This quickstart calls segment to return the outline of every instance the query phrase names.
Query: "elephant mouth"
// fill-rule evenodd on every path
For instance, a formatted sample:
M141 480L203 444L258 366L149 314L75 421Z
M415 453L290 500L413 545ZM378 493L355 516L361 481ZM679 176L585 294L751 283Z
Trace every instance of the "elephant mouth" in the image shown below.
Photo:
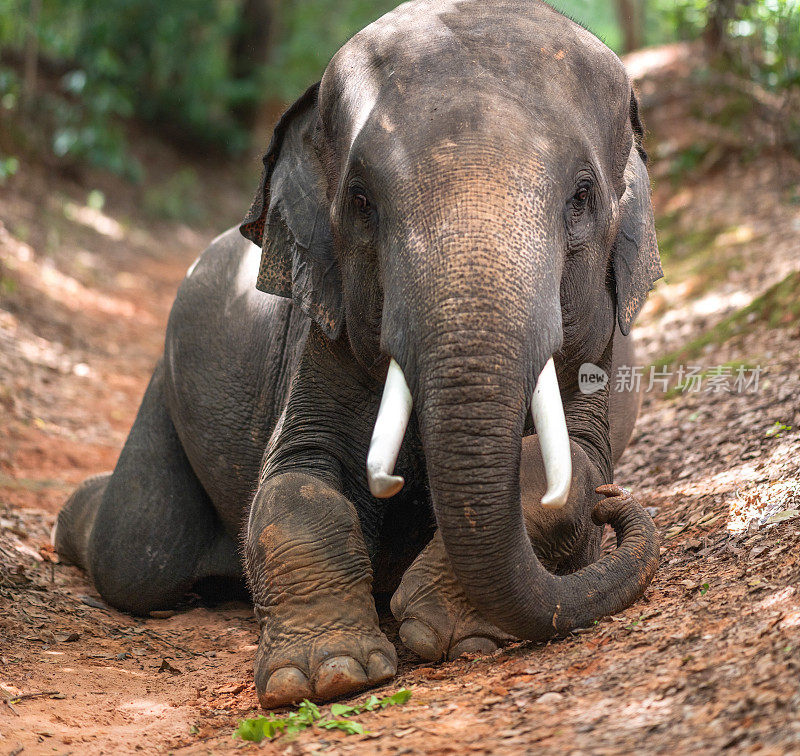
M563 507L568 497L572 474L570 443L553 357L545 363L536 381L530 405L532 417L542 453L547 483L547 489L541 501L543 507L555 509ZM413 398L400 365L391 358L367 457L367 477L370 491L377 498L388 498L399 492L404 484L404 478L393 473L413 407Z

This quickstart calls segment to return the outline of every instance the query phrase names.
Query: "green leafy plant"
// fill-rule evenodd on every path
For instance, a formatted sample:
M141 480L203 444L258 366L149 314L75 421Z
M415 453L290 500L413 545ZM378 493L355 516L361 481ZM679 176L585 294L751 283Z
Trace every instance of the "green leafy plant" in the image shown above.
M765 432L765 437L769 438L772 437L780 438L785 431L790 431L793 427L777 421Z
M718 92L726 92L727 104L710 120L720 122L723 127L735 131L757 111L771 124L785 145L796 152L800 151L800 41L800 0L665 0L647 0L648 40L650 44L676 40L706 40L707 52L711 53L708 68L703 72L703 76L713 76L714 86ZM702 102L702 109L706 111L707 103Z
M129 95L103 79L91 77L82 69L76 69L65 75L61 82L62 91L67 99L49 98L45 101L53 112L55 124L52 149L58 157L68 156L131 178L139 179L141 169L127 153L126 135L119 121L132 116L135 110Z
M332 716L349 716L362 713L364 711L372 711L406 703L410 698L413 693L409 690L404 688L390 696L380 699L373 695L361 706L350 706L343 704L334 704L330 707Z
M14 156L0 156L0 185L4 184L7 179L17 173L19 166L19 160Z
M318 706L306 699L294 711L281 718L271 714L240 720L234 736L246 741L259 742L266 738L272 739L284 735L293 735L314 726L329 730L339 730L349 734L365 734L364 726L349 719L323 718ZM361 706L350 706L343 704L332 704L331 709L331 717L347 717L367 711L371 711L405 703L409 700L412 694L410 690L403 688L390 696L380 699L373 695Z

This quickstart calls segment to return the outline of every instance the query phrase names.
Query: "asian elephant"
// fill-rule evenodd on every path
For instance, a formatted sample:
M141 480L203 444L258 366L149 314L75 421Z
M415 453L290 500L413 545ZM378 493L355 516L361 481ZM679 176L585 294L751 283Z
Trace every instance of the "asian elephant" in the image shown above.
M59 514L54 540L60 554L88 570L104 600L136 615L170 608L204 578L246 578L261 628L254 675L262 706L273 707L306 698L326 700L392 678L397 654L379 627L373 594L389 592L403 642L428 660L493 649L506 638L545 639L624 608L641 595L656 571L659 548L653 522L631 495L613 484L613 464L629 439L638 408L637 395L579 389L579 366L590 362L607 372L634 359L628 334L652 284L661 275L636 98L621 61L589 32L542 2L527 0L411 0L367 27L339 49L323 76L282 115L266 154L260 186L243 225L218 237L189 270L171 310L165 346L114 472L87 480ZM600 558L601 526L609 521L618 533L618 549Z

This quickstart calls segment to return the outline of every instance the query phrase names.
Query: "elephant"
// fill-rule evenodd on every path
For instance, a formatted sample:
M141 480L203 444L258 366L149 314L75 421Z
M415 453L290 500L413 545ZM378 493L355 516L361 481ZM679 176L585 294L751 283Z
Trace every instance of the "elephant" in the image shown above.
M624 609L642 595L658 567L659 544L654 524L635 496L613 483L613 466L630 438L640 399L633 393L580 390L579 371L587 362L608 373L635 360L630 327L661 272L637 100L621 60L591 33L542 2L527 0L410 0L365 28L338 50L321 77L280 117L265 156L260 184L243 223L219 236L189 269L170 312L164 347L115 470L83 482L59 513L53 540L60 555L87 570L101 596L114 607L139 615L173 607L199 585L247 582L261 633L255 657L255 683L261 706L271 709L307 698L321 702L388 681L397 672L397 650L380 629L375 600L390 596L402 643L427 660L492 651L509 638L545 640ZM617 531L617 549L599 553L604 523Z

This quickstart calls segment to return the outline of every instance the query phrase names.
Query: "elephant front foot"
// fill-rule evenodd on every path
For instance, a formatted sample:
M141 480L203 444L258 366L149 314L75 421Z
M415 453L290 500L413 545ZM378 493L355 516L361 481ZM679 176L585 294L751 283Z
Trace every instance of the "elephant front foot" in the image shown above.
M408 648L427 661L452 660L466 653L490 653L514 638L485 620L468 602L453 573L438 530L433 539L408 569L391 601L392 613L401 624L399 634L402 641Z
M376 627L332 629L318 634L311 633L285 637L271 642L266 632L262 634L255 660L255 681L260 703L267 710L299 702L306 698L320 702L331 700L387 681L396 674L397 658L395 649L381 631Z

